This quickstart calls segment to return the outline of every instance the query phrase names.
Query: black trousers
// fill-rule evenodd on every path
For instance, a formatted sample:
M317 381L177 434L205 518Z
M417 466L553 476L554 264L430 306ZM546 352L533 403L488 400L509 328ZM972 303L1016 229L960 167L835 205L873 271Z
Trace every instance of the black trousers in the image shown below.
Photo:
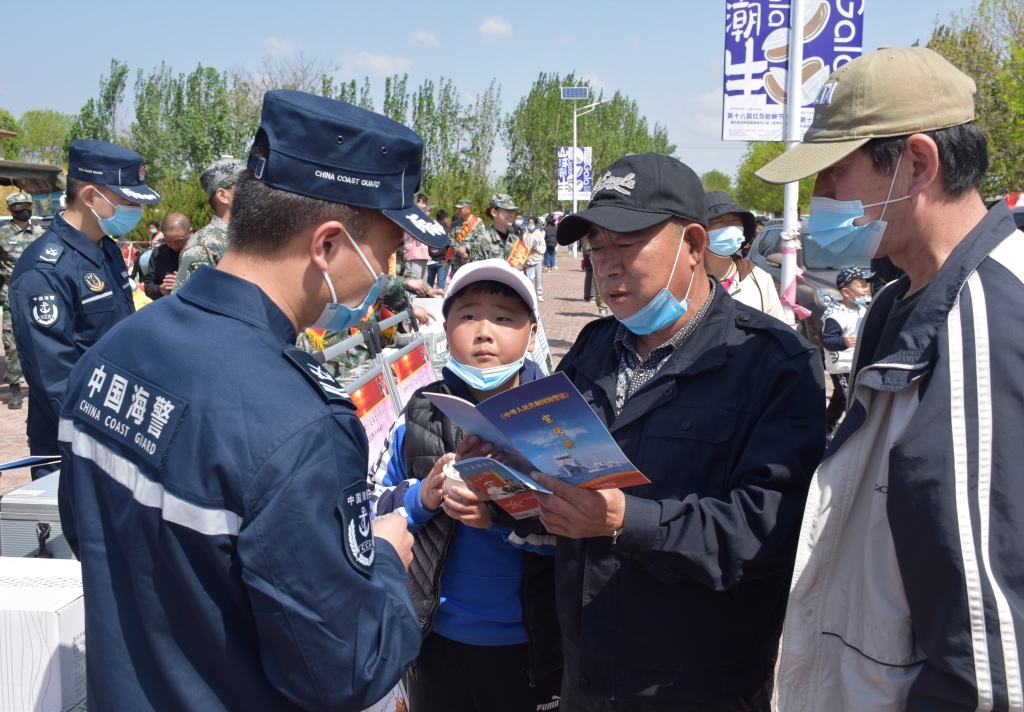
M762 687L740 698L709 703L689 703L674 701L636 701L614 700L593 696L583 690L575 679L565 674L563 681L560 712L770 712L775 679L768 677Z
M849 384L849 374L829 374L833 384L833 392L827 407L826 414L826 434L831 435L835 429L838 422L845 411L847 404L847 391Z
M416 712L533 712L558 709L561 684L561 669L540 679L530 680L528 644L501 646L478 646L461 643L430 632L424 641L409 676L410 709Z

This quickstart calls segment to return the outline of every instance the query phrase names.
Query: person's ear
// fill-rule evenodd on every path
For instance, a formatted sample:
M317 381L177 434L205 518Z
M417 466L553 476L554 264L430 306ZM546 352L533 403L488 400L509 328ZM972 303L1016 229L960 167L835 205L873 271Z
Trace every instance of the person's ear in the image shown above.
M329 265L341 256L344 251L343 243L345 242L345 228L339 221L333 220L321 224L314 229L310 243L310 256L314 265L321 271L326 271Z
M531 323L531 331L527 348L527 352L532 353L534 350L536 343L536 338L538 327L536 323Z
M941 163L937 145L931 137L924 134L914 134L907 138L902 163L910 165L910 184L907 189L907 195L917 195L925 192L935 184L941 169Z
M691 223L685 228L684 241L688 244L691 268L702 262L703 254L708 244L708 237L707 232L699 223Z

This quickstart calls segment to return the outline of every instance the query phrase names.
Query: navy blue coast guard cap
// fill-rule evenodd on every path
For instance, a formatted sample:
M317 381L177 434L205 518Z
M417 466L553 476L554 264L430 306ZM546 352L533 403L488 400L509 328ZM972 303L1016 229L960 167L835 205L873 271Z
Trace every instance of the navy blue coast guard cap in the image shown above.
M128 201L141 204L151 204L159 202L161 198L156 192L143 184L145 177L145 166L141 155L124 147L98 140L74 140L69 147L69 163L67 175L72 178L104 185Z
M409 128L387 117L339 101L292 90L272 90L264 95L260 125L255 144L261 145L265 137L266 157L250 153L247 165L258 179L277 189L317 199L351 206L378 209L410 235L431 246L448 246L446 230L417 207L414 201L420 186L424 145L422 138Z

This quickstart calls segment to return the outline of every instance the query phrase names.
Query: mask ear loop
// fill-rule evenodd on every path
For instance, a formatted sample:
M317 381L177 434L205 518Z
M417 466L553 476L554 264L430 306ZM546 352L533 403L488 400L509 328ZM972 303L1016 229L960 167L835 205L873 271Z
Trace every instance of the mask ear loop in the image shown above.
M903 152L901 152L898 158L897 163L894 169L893 176L887 196L885 201L864 206L864 208L876 206L880 204L884 205L883 210L879 218L879 221L883 221L885 212L889 203L905 200L910 198L910 196L905 196L896 200L890 200L893 189L894 191L895 181L898 175L898 171L902 158Z
M689 225L686 225L681 236L679 245L677 248L677 253L666 289L671 283L675 270L677 267L679 255L681 254L681 247L685 239L685 236L688 229ZM688 285L687 291L683 298L684 300L688 299L693 283L693 274L691 271L691 278Z
M375 273L372 267L354 240L343 226L343 230L363 263L374 278L375 282L382 276ZM322 273L331 293L332 303L338 303L335 291L325 269Z

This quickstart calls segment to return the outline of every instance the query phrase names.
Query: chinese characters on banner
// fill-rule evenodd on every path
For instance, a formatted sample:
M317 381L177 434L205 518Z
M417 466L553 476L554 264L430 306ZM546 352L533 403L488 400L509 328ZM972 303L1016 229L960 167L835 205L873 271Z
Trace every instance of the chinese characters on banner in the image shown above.
M783 140L788 70L790 1L786 0L726 0L726 19L722 140L775 141ZM800 134L809 127L813 117L812 103L828 76L834 71L862 54L863 16L865 0L800 0L803 4L804 24L801 30L804 42L802 74Z
M575 174L576 187L576 201L590 201L593 180L592 147L576 147L575 152L575 161L571 159L573 152L573 147L560 147L557 152L558 162L558 201L571 201L573 197L573 190L572 181ZM575 173L573 165L575 162Z
M352 391L351 398L356 407L356 413L366 432L369 446L368 466L373 464L383 449L387 435L398 416L391 394L388 390L385 375L378 368L371 371L372 376L366 383Z

